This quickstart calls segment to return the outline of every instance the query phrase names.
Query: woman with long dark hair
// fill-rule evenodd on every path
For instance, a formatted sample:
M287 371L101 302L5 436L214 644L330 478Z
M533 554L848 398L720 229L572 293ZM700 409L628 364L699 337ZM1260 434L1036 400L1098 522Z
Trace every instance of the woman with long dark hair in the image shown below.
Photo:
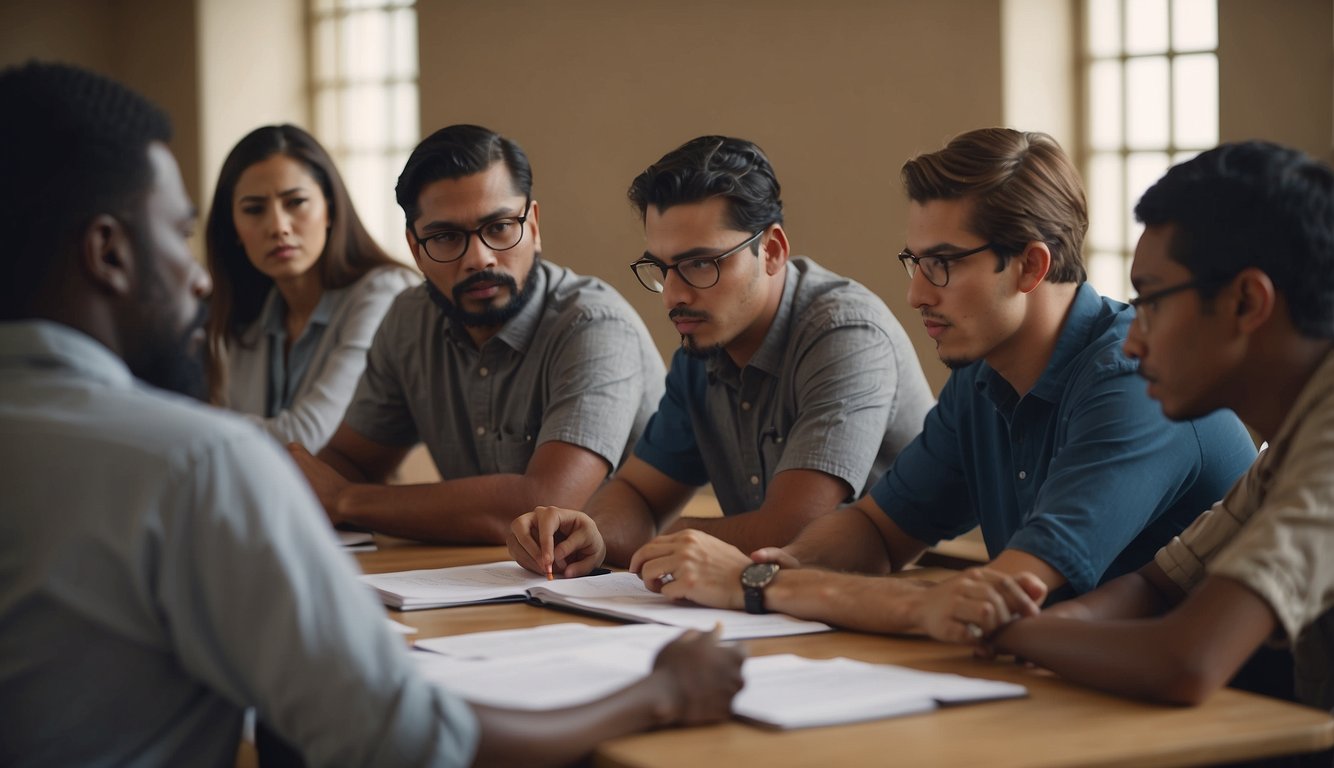
M415 274L387 255L373 240L358 217L332 159L312 136L293 125L259 127L240 141L224 162L214 195L206 229L207 262L213 282L209 327L209 396L212 403L250 415L280 442L300 442L313 452L323 446L339 424L363 370L371 340L393 298L416 281Z

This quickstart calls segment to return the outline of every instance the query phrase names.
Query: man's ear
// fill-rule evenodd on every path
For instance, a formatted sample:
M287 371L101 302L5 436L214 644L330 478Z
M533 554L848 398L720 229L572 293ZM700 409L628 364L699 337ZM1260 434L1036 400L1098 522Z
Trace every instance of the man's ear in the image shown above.
M126 296L133 292L136 277L135 256L128 232L119 220L109 214L99 214L93 218L85 230L80 242L79 265L91 283L99 290L111 296Z
M541 240L539 224L539 208L537 200L531 200L530 207L526 224L531 227L532 235L531 235L535 252L541 252Z
M1253 333L1267 322L1274 313L1277 301L1277 292L1270 277L1263 271L1253 267L1242 270L1233 280L1234 302L1233 310L1236 314L1238 329L1246 333Z
M1050 269L1052 256L1047 244L1040 241L1032 241L1027 244L1022 252L1012 259L1020 264L1018 288L1022 293L1029 293L1038 287L1044 280Z
M767 236L762 236L762 250L760 255L763 259L766 274L771 276L777 274L786 264L789 258L790 248L785 232L780 224L773 224Z

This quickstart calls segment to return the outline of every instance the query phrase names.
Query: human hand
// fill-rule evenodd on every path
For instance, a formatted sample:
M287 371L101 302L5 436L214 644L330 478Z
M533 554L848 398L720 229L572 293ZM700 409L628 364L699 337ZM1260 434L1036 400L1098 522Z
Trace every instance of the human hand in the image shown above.
M1013 575L986 568L971 568L958 575L925 590L921 596L919 627L933 638L949 642L976 644L981 651L986 649L985 639L1001 627L1018 618L1037 615L1047 591L1045 583L1031 573Z
M746 654L741 647L733 644L724 645L717 642L722 628L718 624L709 634L693 630L686 632L662 649L655 660L653 676L659 677L671 692L671 705L661 723L689 726L720 721L730 716L732 699L743 686L741 666Z
M765 547L752 552L750 556L753 562L760 563L776 563L783 569L795 569L801 567L800 561L784 548L776 547Z
M552 573L568 578L583 576L602 564L606 554L605 544L595 522L587 515L580 511L548 506L540 506L514 520L506 536L506 542L510 555L526 569L545 575L549 565Z
M344 522L338 512L338 500L341 493L351 483L333 468L313 455L301 443L293 442L286 445L289 454L308 482L324 509L332 524L338 525Z
M740 583L740 573L753 561L736 547L701 531L689 529L655 538L635 552L628 570L639 574L649 589L675 599L687 599L698 604L721 608L740 609L744 607L744 597Z

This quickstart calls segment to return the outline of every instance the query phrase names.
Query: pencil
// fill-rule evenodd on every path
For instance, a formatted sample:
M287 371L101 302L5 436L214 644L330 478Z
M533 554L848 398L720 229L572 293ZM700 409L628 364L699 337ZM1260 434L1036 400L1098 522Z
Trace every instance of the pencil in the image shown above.
M548 563L546 566L546 580L549 581L555 580L554 579L552 564Z

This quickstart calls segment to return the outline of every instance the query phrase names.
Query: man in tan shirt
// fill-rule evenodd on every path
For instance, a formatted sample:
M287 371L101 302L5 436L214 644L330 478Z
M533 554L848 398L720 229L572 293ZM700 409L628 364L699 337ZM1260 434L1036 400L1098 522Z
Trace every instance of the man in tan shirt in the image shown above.
M1175 421L1230 407L1269 445L1231 491L1140 570L1072 601L1002 627L988 638L991 649L1020 656L1074 680L1122 694L1181 703L1197 703L1228 682L1262 644L1285 645L1293 654L1295 699L1334 712L1334 421L1334 171L1300 153L1268 143L1250 142L1220 147L1176 167L1146 192L1134 212L1146 227L1137 247L1130 277L1138 293L1136 323L1125 344L1166 415Z

